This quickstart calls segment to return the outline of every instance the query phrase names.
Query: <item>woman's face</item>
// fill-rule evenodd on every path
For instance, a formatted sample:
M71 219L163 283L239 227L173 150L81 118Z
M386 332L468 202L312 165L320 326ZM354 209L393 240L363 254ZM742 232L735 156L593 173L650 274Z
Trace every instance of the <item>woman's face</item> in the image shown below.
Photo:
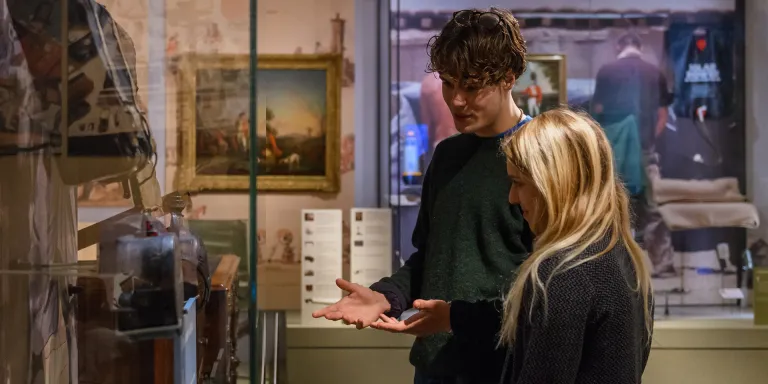
M540 196L537 189L526 179L522 176L518 169L507 162L507 173L512 183L510 188L509 197L510 204L520 205L522 210L523 216L528 223L532 230L536 227L536 220L542 217L537 207Z

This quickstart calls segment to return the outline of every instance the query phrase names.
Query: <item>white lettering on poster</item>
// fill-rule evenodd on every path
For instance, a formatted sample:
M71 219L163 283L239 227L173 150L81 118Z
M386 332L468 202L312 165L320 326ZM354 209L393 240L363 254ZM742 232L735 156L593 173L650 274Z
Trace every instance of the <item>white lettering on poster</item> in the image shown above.
M715 63L697 64L693 63L688 66L685 77L685 82L689 83L712 82L720 82L721 78L720 71Z

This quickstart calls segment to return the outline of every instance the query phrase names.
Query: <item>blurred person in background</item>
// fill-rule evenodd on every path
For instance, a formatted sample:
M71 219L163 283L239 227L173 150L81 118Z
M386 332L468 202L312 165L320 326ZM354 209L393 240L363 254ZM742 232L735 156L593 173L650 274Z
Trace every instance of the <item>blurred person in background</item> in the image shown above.
M604 65L598 71L592 103L592 114L603 127L612 145L619 172L630 194L635 221L633 225L636 237L647 251L658 275L676 274L672 263L673 253L671 233L663 221L651 192L649 166L658 164L658 155L656 149L656 140L666 127L669 107L672 98L668 90L667 79L658 67L642 58L642 39L638 34L631 32L621 36L616 44L617 59Z

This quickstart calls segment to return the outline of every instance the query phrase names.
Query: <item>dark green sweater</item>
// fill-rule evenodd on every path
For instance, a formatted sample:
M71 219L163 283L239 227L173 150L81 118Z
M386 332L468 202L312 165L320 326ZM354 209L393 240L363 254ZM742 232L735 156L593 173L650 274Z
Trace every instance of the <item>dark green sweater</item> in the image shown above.
M460 134L444 140L437 146L424 180L420 210L412 240L417 250L394 275L375 284L371 288L386 295L392 305L391 316L397 316L410 307L415 299L429 299L474 301L498 299L506 293L513 273L523 261L531 247L532 237L518 206L511 206L508 201L510 182L507 176L505 159L499 148L500 138L482 138L469 134ZM500 362L474 361L469 348L464 348L448 333L417 339L412 349L410 359L414 366L432 376L465 377L475 382L498 381L504 356L500 355Z

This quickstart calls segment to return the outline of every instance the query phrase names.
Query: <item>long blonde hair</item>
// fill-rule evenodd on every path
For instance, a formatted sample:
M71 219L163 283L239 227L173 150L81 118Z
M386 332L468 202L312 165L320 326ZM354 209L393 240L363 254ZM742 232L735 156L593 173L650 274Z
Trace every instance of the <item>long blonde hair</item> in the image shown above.
M651 285L649 271L642 251L631 235L629 201L625 187L615 174L612 149L601 127L588 115L565 109L557 109L545 112L529 122L505 140L502 147L508 162L520 172L523 178L537 189L541 198L535 211L541 215L540 220L530 224L536 236L533 252L521 266L505 300L505 309L500 342L504 344L514 343L526 285L532 289L528 317L532 315L538 295L541 294L545 312L547 286L552 276L602 256L621 241L631 256L636 276L636 289L643 298L646 329L650 335L652 324L649 300ZM609 232L611 236L608 246L596 254L582 259L577 257L592 244L598 242ZM551 274L543 280L538 273L543 261L556 256L561 256Z

